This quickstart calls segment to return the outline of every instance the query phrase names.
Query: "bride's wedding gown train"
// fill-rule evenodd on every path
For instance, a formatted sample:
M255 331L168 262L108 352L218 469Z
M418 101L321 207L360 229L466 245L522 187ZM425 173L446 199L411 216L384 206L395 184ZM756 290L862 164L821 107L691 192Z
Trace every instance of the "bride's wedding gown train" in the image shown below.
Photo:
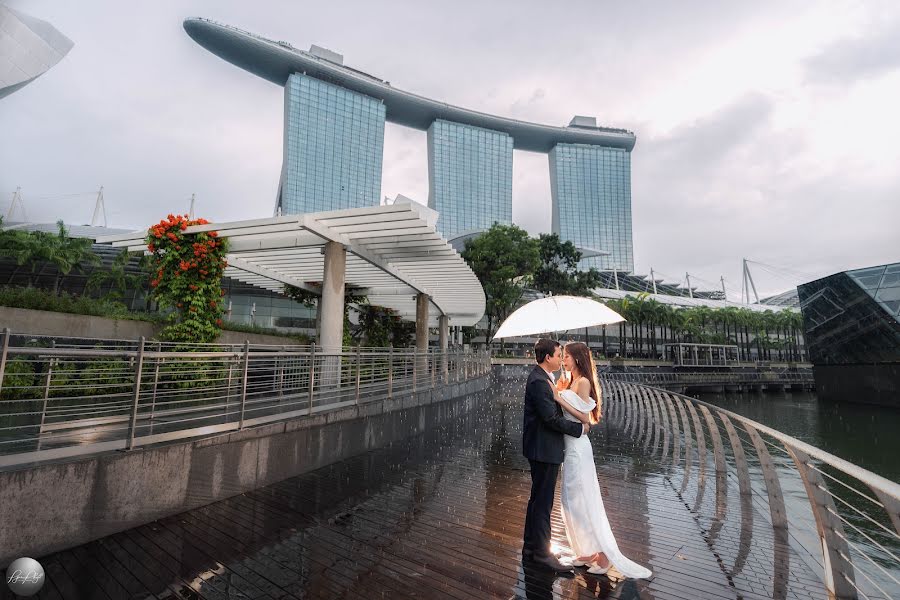
M589 556L599 552L605 553L612 565L624 576L630 578L648 578L652 575L651 571L624 556L619 549L607 518L596 472L591 443L586 434L577 438L566 435L561 492L562 516L569 543L576 557ZM572 390L563 390L560 394L563 399L579 411L588 412L594 408L595 403L592 399L585 401ZM565 417L577 422L577 419L564 410Z

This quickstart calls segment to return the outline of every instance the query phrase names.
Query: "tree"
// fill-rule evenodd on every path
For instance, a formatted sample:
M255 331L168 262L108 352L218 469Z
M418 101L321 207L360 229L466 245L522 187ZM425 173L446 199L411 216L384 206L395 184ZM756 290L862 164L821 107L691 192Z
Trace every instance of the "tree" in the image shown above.
M85 238L74 238L69 236L62 219L57 222L58 231L56 235L43 234L43 250L40 257L52 264L58 270L54 281L53 292L58 294L60 290L60 285L65 276L69 275L73 268L79 267L83 264L97 265L100 261L98 256L92 252L92 240Z
M601 286L602 278L599 272L594 268L584 271L578 269L578 262L582 259L582 254L571 241L562 242L557 234L541 234L538 240L540 259L540 263L534 274L533 288L546 294L584 296L591 296L592 290Z
M126 248L116 255L108 269L95 269L88 278L85 290L97 294L106 284L110 287L108 297L124 300L125 294L129 291L133 292L131 307L132 311L140 294L145 293L145 285L149 282L150 255L146 255L141 252L131 252ZM128 266L136 260L141 270L139 273L129 273Z
M472 240L468 240L462 255L481 283L486 295L486 312L488 323L485 339L490 340L500 322L504 320L520 302L526 285L530 284L534 273L541 263L538 240L529 237L524 230L514 225L502 225L495 223L487 232Z
M390 345L397 347L408 347L417 327L414 322L402 320L396 312L389 308L371 305L366 303L357 305L354 309L359 314L358 324L353 334L353 338L358 342L370 347L386 347Z

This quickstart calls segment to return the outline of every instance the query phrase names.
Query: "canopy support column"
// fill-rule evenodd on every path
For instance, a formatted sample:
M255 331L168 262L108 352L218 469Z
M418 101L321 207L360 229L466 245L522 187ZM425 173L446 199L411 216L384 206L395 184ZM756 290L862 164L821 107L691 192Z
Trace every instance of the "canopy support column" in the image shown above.
M442 314L439 319L439 345L441 353L441 371L444 383L446 383L448 379L448 357L449 321L449 317Z
M419 375L416 379L420 380L427 374L428 360L427 356L429 332L428 328L429 308L429 296L421 292L416 295L416 353L419 355L416 362L416 369Z
M346 248L338 242L328 241L324 247L324 264L321 300L318 307L320 315L320 329L319 342L324 356L322 366L323 372L320 380L321 386L335 386L340 384L340 354L343 344L344 306L346 259Z

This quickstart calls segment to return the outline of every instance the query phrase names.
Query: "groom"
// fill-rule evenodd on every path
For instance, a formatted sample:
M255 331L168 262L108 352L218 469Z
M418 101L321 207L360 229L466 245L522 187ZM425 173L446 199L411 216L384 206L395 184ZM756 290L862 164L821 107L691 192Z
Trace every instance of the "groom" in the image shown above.
M588 425L564 419L561 407L555 402L553 388L555 381L553 372L559 370L561 363L561 348L558 342L548 339L539 339L534 346L535 359L538 364L530 374L526 383L524 409L523 453L529 460L532 482L531 492L526 515L522 556L540 566L559 573L572 571L571 566L564 565L550 551L550 517L553 505L557 477L564 458L564 434L579 437L590 429Z

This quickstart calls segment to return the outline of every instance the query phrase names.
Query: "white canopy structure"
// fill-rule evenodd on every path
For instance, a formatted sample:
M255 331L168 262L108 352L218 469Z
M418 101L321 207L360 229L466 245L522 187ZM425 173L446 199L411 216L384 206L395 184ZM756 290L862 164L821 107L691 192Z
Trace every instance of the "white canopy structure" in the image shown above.
M436 230L437 212L412 201L385 206L367 207L189 227L185 232L217 231L220 237L229 239L228 267L224 275L258 287L280 292L286 284L323 295L323 305L327 300L328 268L341 285L359 289L373 305L392 308L405 320L427 319L428 327L471 326L480 320L485 310L485 294L478 279L462 258ZM96 241L136 250L146 250L145 231L99 237ZM327 260L335 260L339 270L326 266ZM344 256L343 268L338 264Z

